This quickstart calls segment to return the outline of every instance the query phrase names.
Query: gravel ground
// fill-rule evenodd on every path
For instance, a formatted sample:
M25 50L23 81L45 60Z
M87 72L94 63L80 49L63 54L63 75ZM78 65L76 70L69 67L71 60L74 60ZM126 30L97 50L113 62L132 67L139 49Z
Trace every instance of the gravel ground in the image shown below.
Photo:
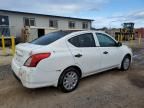
M144 54L144 49L140 48L138 49L134 49L134 61L131 67L128 71L123 72L115 69L98 74L82 79L79 86L74 92L68 93L63 93L56 88L52 87L48 87L37 89L27 89L23 87L22 86L13 76L11 73L10 65L6 63L6 65L0 66L0 76L4 75L4 76L0 78L0 108L144 108Z

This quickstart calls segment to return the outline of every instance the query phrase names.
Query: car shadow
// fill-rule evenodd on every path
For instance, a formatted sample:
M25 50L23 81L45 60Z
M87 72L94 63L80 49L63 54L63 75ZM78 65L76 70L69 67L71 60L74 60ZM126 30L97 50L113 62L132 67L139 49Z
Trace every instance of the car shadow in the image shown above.
M115 69L112 69L105 71L93 74L89 76L83 78L82 80L88 80L86 79L96 78L103 77L109 75L116 75L116 76L120 75L125 74L125 71L120 71L119 69L113 68Z

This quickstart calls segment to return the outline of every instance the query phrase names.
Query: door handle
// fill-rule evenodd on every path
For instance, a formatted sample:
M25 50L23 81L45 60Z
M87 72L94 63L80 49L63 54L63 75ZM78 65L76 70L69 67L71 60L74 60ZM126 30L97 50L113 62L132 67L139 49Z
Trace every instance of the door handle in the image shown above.
M74 56L78 58L82 57L82 54L77 54Z
M106 51L104 51L103 54L108 54L108 52Z

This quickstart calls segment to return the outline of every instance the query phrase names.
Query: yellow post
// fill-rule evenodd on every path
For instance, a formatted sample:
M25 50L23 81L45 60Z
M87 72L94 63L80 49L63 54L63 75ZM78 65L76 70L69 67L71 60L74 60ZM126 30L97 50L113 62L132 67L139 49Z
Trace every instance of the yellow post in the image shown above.
M141 34L139 34L139 38L138 41L140 47L141 45Z
M121 33L121 43L123 40L123 35Z
M2 38L2 45L3 55L7 55L6 54L5 41L3 34L1 40Z
M118 43L120 40L120 36L118 34Z
M14 57L15 51L15 40L14 36L11 36L11 40L12 48L12 54Z
M130 46L133 47L133 33L130 39Z

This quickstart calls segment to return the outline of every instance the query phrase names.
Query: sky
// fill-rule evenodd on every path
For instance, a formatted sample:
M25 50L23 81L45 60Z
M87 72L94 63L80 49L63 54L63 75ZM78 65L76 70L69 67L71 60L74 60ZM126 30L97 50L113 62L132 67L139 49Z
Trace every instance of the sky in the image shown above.
M0 5L0 9L12 10L19 11L29 12L45 14L51 15L55 15L72 17L85 18L92 19L94 20L92 24L93 27L98 28L106 27L111 28L118 28L122 26L122 23L127 22L134 22L136 28L144 27L144 0L0 0L1 1Z

